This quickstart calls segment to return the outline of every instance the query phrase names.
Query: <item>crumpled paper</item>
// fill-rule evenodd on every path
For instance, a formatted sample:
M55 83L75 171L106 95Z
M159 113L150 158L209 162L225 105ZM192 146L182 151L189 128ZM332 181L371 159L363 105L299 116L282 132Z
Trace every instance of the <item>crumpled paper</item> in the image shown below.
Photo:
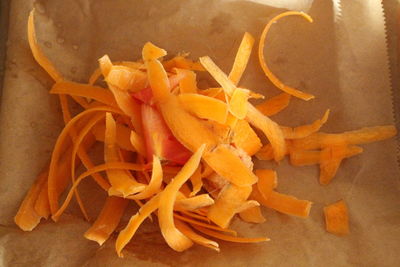
M0 124L0 266L279 266L396 266L398 256L400 229L400 204L399 169L396 158L397 142L393 139L364 146L365 152L361 155L344 161L334 181L327 188L318 184L318 170L316 166L294 168L285 161L278 165L257 162L257 166L271 167L277 170L279 178L278 191L314 201L309 219L294 218L264 209L267 222L261 225L244 224L239 220L233 220L233 227L243 236L269 236L272 241L260 244L235 244L220 242L221 250L220 254L197 245L184 253L173 252L164 242L155 223L146 222L125 250L125 258L119 259L114 251L114 239L109 240L101 247L81 236L89 226L73 205L57 224L48 221L42 223L32 232L23 232L14 225L13 218L22 199L38 173L48 162L55 140L62 127L62 121L56 96L47 94L52 82L34 61L26 39L26 24L29 11L36 7L36 26L39 43L47 55L67 79L84 82L97 65L97 59L107 53L114 60L139 59L143 43L150 41L164 48L172 55L181 52L190 52L193 59L208 54L223 70L228 72L243 34L246 30L258 38L264 24L274 15L286 9L301 10L309 13L314 19L313 25L298 17L286 18L272 27L266 46L267 59L275 73L286 83L315 95L316 99L307 102L295 99L285 111L272 118L281 124L295 127L320 117L327 108L331 108L331 117L322 130L329 132L339 132L367 126L394 124L382 8L379 1L348 0L344 1L311 0L197 1L193 0L161 1L98 1L84 0L62 1L34 1L12 0L11 4L7 64L1 103ZM343 198L349 206L351 233L345 237L338 237L325 232L322 207ZM254 53L241 85L270 96L280 93L263 75ZM94 219L101 205L97 198L101 192L91 189L94 185L89 181L83 185L84 201L94 207L89 213ZM205 75L199 83L203 86L216 84ZM129 212L134 212L133 204Z

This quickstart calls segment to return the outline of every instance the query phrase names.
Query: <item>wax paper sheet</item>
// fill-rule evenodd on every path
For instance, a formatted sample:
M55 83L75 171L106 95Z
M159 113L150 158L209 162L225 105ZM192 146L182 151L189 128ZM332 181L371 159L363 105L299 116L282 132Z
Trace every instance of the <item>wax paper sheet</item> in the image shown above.
M258 166L276 168L279 178L278 191L314 201L309 219L295 218L264 209L267 222L261 225L246 224L235 218L232 226L243 236L269 236L272 241L258 244L235 244L220 242L221 253L197 246L183 253L174 252L164 243L156 223L146 222L125 250L125 258L119 259L114 252L114 237L101 247L83 238L83 234L90 224L82 219L74 203L57 224L49 221L43 222L32 232L23 232L14 225L13 218L22 199L41 169L47 164L56 138L63 125L57 98L48 94L52 81L33 60L26 38L26 24L29 11L35 6L37 35L41 47L67 79L84 82L96 67L98 58L107 53L114 60L131 60L139 58L143 44L150 41L164 48L172 55L181 52L190 52L193 59L208 54L223 70L228 72L243 34L246 30L258 38L263 26L272 16L286 9L307 11L314 19L312 25L299 17L286 18L272 27L266 47L266 56L274 72L286 83L315 95L316 99L306 102L295 98L287 109L272 118L284 125L295 126L310 122L320 117L327 108L331 109L330 119L323 129L328 132L339 132L367 126L394 124L387 58L383 12L379 1L348 0L344 1L313 0L201 1L192 0L162 1L104 0L40 1L12 0L11 4L7 64L1 103L0 130L0 266L7 266L395 266L398 261L400 226L400 191L395 139L364 146L365 152L361 155L344 161L334 181L327 188L318 184L318 170L316 166L293 168L285 161L278 165L257 162ZM343 238L325 232L322 207L343 198L349 205L351 233ZM279 93L263 75L254 53L241 85L263 93L269 97ZM83 185L83 200L93 208L88 212L94 219L105 196L89 181ZM204 87L215 84L210 77L204 76L199 84ZM128 210L131 214L135 209L133 204Z

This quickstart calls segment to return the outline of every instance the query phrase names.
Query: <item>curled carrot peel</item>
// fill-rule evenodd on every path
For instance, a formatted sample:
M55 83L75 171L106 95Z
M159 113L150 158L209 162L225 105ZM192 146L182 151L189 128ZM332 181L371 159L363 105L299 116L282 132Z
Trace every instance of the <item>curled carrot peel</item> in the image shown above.
M265 74L274 85L283 91L289 94L304 100L309 100L314 98L314 96L310 94L305 93L294 88L288 86L281 82L271 71L266 63L264 56L264 50L265 40L268 32L272 25L280 19L284 17L289 16L295 15L296 16L300 16L306 19L307 21L312 22L312 18L308 15L302 12L289 11L280 14L271 19L265 27L261 35L259 43L258 53L259 63Z
M163 191L160 196L160 201L158 214L159 216L159 223L162 234L170 247L177 251L181 251L185 250L190 247L193 243L190 239L183 234L175 227L173 217L173 206L175 201L176 195L179 189L190 177L194 173L198 166L205 148L205 145L202 145L193 155L189 160L183 167L181 171L175 177L166 187Z

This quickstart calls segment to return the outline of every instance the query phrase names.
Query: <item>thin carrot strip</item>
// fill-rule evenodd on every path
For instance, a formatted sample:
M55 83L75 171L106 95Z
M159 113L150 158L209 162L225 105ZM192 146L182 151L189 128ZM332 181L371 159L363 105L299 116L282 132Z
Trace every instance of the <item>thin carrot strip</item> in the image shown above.
M119 111L115 109L108 107L96 107L98 108L89 109L84 111L77 115L67 123L65 127L62 131L57 139L56 143L54 147L50 162L48 183L49 191L49 197L50 207L52 214L57 210L58 206L58 198L61 193L56 191L57 187L57 165L59 164L61 155L63 151L63 145L66 141L69 134L75 123L89 114L95 112L104 111L108 111L118 113Z
M128 196L127 198L132 199L145 199L150 197L158 193L161 189L163 177L163 172L159 158L155 156L153 156L153 160L152 175L149 183L141 192L137 194L132 196Z
M192 218L195 219L203 221L209 224L212 222L205 216L207 215L202 215L196 212L202 208L199 208L199 209L192 211L185 211L183 210L179 211L181 214Z
M345 235L349 233L349 219L347 207L346 203L342 200L324 207L324 211L326 226L326 230L331 233L338 235Z
M330 110L328 109L322 118L315 121L313 123L292 128L293 127L287 127L281 126L282 131L286 139L297 139L304 138L310 135L315 132L319 131L321 127L325 124L328 119L329 114Z
M108 179L111 185L108 191L109 195L117 194L122 194L123 197L140 192L145 188L144 184L139 183L124 170L109 170L106 171ZM111 114L112 113L106 113L106 128L105 132L104 153L104 159L106 163L110 162L121 161L121 159L118 154L118 149L116 146L116 124Z
M284 214L293 215L301 217L308 217L311 208L312 202L305 200L300 200L292 196L286 195L273 191L272 191L267 199L263 198L259 192L261 198L257 197L255 199L259 202L267 207L274 209ZM256 193L258 190L253 189Z
M226 228L222 228L216 225L208 224L210 223L205 223L183 216L180 215L176 213L174 213L174 217L181 220L186 222L193 226L194 225L200 226L208 229L212 229L218 231L229 233L236 236L237 235L236 231Z
M35 202L39 196L42 185L45 183L48 176L48 171L47 169L41 172L35 182L31 187L29 191L25 197L15 217L14 216L14 221L22 230L26 231L30 231L34 229L39 223L42 217L35 212L34 206Z
M80 131L79 134L74 141L72 152L71 161L71 173L72 183L75 179L75 177L76 155L79 150L83 151L81 144L83 140L90 131L92 127L104 118L105 114L95 114ZM104 181L101 181L100 184L103 188L103 189L108 186L108 183Z
M225 235L217 232L212 231L208 229L204 228L200 226L193 225L192 227L200 232L212 237L222 240L239 243L257 243L267 241L271 240L270 239L266 237L254 238L248 238L232 236Z
M267 64L264 57L264 50L265 40L271 26L281 18L292 15L301 16L310 22L313 22L312 18L308 15L302 12L293 11L289 11L280 14L271 19L265 27L261 35L259 43L258 56L260 65L268 79L277 87L283 91L289 94L304 100L309 100L314 98L314 96L310 94L305 93L294 88L288 86L283 83L272 73Z
M59 192L56 191L57 185L57 166L60 161L60 159L62 152L63 145L69 134L74 124L82 118L93 112L106 111L117 113L121 111L108 107L96 107L98 108L89 109L84 111L77 115L67 123L65 127L62 131L57 139L55 146L53 150L49 169L48 188L50 208L53 215L58 208L58 204Z
M397 134L397 129L391 125L385 126L379 126L362 128L357 130L344 132L337 134L332 134L319 132L302 139L296 139L292 141L292 145L294 149L301 149L305 150L322 148L333 145L346 143L350 145L364 144L384 140L392 137Z
M42 186L39 194L35 202L34 207L35 212L40 216L45 219L49 219L47 218L51 215L50 208L48 196L48 189L47 178L46 181Z
M252 49L254 44L254 40L253 36L249 33L245 32L240 45L234 61L231 71L228 76L231 81L236 85L238 84L247 66L248 61L249 61Z
M87 178L87 177L99 172L114 169L121 169L128 170L143 171L145 168L145 166L137 164L121 162L112 162L104 164L98 165L86 171L78 176L78 177L72 185L61 207L52 215L52 220L57 221L60 216L65 210L68 206L72 198L74 191L83 179Z
M214 241L208 239L194 232L188 225L181 221L177 219L174 220L177 229L194 242L203 246L214 250L218 252L220 251L218 243Z
M321 163L322 157L322 151L318 150L291 150L290 153L290 163L295 166L303 166L317 164ZM344 152L343 150L342 156L345 158L354 156L359 154L363 152L363 148L356 146L346 146Z
M84 237L90 240L97 242L101 246L110 236L115 230L119 223L128 203L128 200L117 197L111 196L107 198L102 210L96 220L90 228L85 232Z
M160 202L160 194L153 197L142 206L136 214L132 216L128 224L119 234L116 241L115 245L116 251L119 257L123 257L122 250L129 242L132 238L143 221L159 208Z
M63 80L62 76L56 69L50 61L49 61L40 48L37 42L35 29L34 24L34 10L32 10L29 15L27 29L28 27L28 40L31 51L37 63L56 81L61 81Z
M50 91L51 94L68 94L68 95L84 97L92 99L104 104L114 107L118 107L115 101L115 99L111 91L97 86L93 86L89 85L66 81L65 81L55 83Z
M231 149L225 145L218 145L214 150L205 153L203 157L207 164L216 172L230 182L239 186L245 186L254 184L257 180L257 178L252 172L242 161Z
M273 121L266 116L261 113L255 108L251 105L248 106L249 109L247 115L247 121L255 127L259 129L263 132L270 142L273 148L274 156L275 161L279 161L283 158L286 153L286 145L283 134L278 124Z
M116 133L117 135L116 140L118 147L122 148L122 149L135 152L136 151L135 147L131 144L130 139L130 137L131 129L117 122L116 127ZM95 137L97 141L99 141L104 142L105 132L105 124L96 124L92 129L92 133Z
M289 105L291 97L291 95L287 93L282 93L278 95L268 99L259 104L255 106L258 110L266 116L270 116L274 115L278 113L284 109Z
M196 210L196 209L214 204L214 200L207 194L202 194L200 195L191 197L178 200L177 199L174 206L174 210L181 211L189 211Z
M177 193L179 189L190 177L195 171L198 167L203 153L206 145L202 145L191 157L183 167L182 169L175 177L165 188L161 193L160 200L160 204L158 213L159 217L159 224L162 234L168 245L172 248L177 251L182 251L188 248L194 243L184 235L175 227L173 217L173 210Z

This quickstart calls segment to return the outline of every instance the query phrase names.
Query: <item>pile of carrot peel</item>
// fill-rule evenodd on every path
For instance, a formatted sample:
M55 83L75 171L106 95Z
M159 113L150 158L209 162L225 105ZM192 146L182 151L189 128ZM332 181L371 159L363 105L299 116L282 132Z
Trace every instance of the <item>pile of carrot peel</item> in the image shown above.
M287 154L293 166L318 165L320 169L319 183L326 185L332 181L342 161L363 152L359 145L393 137L397 132L394 126L377 126L336 134L320 132L321 127L327 122L330 111L310 124L296 127L282 126L269 118L288 107L292 96L308 101L315 96L283 84L270 70L264 59L264 44L267 33L272 24L282 17L294 15L303 17L312 23L312 18L301 12L285 12L272 19L265 28L260 38L258 51L261 67L271 82L284 92L257 105L250 104L250 98L261 99L265 97L239 85L254 46L254 38L248 33L244 34L230 73L226 75L207 55L194 62L182 54L166 61L167 52L151 43L144 44L141 59L134 61L112 62L107 55L99 59L99 67L85 84L66 81L40 49L36 39L32 10L28 22L28 41L36 62L55 80L50 92L59 96L65 125L56 142L49 165L38 177L23 201L14 220L22 230L31 231L44 219L58 220L73 198L77 201L84 217L90 220L78 190L80 182L90 176L103 189L107 197L101 212L83 236L102 245L117 229L129 204L136 203L140 208L118 234L115 245L117 254L121 257L123 248L131 241L141 224L155 214L162 235L169 246L176 251L184 251L195 243L219 251L219 245L215 240L246 243L268 241L267 237L248 238L238 237L236 232L228 227L236 215L246 222L262 224L266 220L260 207L264 206L284 214L307 218L313 202L278 192L277 172L270 169L255 169L252 158L280 162ZM325 210L327 223L332 232L343 234L348 232L348 218L343 201ZM200 71L207 71L218 83L219 87L198 89L195 74ZM90 149L99 142L104 144L104 164L94 165L89 155ZM68 107L71 100L82 106L82 112L73 116ZM263 133L269 142L264 145L254 128ZM81 164L86 171L77 173ZM67 189L68 193L63 200L62 195ZM106 86L98 86L99 82L105 82Z

